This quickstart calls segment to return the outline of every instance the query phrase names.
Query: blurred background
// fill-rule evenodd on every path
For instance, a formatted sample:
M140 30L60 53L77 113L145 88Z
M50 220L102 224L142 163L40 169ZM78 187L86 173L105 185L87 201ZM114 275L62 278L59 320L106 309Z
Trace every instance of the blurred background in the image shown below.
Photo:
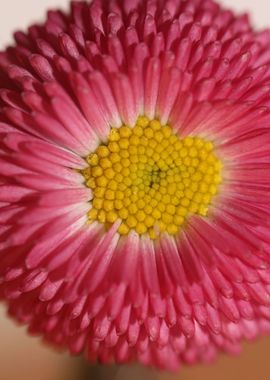
M177 376L164 373L159 373L138 367L129 368L125 367L121 368L113 367L109 368L91 367L80 358L71 358L64 354L55 352L45 346L36 338L28 337L24 328L18 326L6 317L4 306L0 306L0 380L93 380L97 379L108 380L180 380L268 380L270 376L270 362L269 358L270 346L270 337L263 339L251 344L246 344L240 357L236 358L221 356L216 364L209 366L198 366L191 368L183 368ZM0 50L12 42L12 34L14 30L26 28L31 22L43 20L46 9L53 7L68 8L68 0L0 0ZM239 12L247 11L251 12L254 25L259 28L270 26L270 5L269 0L219 0L225 5L233 8Z

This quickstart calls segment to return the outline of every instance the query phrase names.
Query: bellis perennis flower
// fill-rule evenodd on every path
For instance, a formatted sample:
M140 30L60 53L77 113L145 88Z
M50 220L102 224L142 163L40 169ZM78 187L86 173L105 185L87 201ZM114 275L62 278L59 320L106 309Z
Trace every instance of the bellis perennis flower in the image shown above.
M73 2L69 14L50 10L45 24L31 26L27 33L15 33L16 44L0 54L0 237L0 296L8 303L10 315L29 326L29 331L60 347L68 347L73 354L85 352L88 359L121 363L133 361L168 369L177 369L182 362L190 364L200 361L211 361L219 351L237 353L242 339L250 339L270 331L270 232L269 223L270 159L270 37L269 32L254 32L246 16L238 17L210 0L94 0L90 3Z

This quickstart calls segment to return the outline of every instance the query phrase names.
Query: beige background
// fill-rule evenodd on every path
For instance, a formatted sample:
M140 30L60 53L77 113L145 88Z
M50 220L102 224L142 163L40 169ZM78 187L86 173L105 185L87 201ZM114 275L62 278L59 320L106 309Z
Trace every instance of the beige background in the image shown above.
M5 317L4 307L0 307L0 380L76 380L82 378L78 375L81 362L77 359L71 359L62 354L56 353L46 347L42 346L38 339L30 338L25 334L24 329L17 326ZM266 338L254 344L245 346L243 354L237 359L222 356L216 364L209 367L197 367L185 369L178 375L157 374L136 368L132 376L125 367L115 375L116 380L135 380L150 379L154 376L160 380L201 380L205 379L210 380L270 380L270 362L269 358L270 340ZM64 0L0 0L0 50L12 41L11 35L14 30L24 28L31 22L41 20L47 7L67 7L68 2ZM223 4L230 6L239 11L252 11L252 20L257 27L270 26L270 0L222 0ZM83 378L91 380L91 377L87 376ZM105 372L103 378L107 378Z
M41 20L46 10L50 7L58 7L67 8L68 0L0 0L0 48L11 41L11 33L18 28L26 28L29 24L29 22ZM240 12L247 11L252 11L254 23L259 27L263 27L270 26L270 4L269 0L218 0L225 5L233 8Z

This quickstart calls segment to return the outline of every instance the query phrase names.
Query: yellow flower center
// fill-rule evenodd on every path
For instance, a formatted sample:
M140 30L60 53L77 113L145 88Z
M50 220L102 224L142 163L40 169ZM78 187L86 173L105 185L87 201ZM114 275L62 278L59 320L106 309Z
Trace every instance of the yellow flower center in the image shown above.
M177 234L191 213L207 217L209 204L217 193L218 187L222 180L221 175L222 164L215 154L213 143L198 137L187 137L181 140L168 125L163 126L158 120L149 121L147 117L140 117L134 128L123 126L118 129L111 129L107 143L99 146L96 151L87 157L89 167L82 172L86 180L86 185L93 190L92 207L88 214L89 221L98 221L108 226L120 219L122 222L118 232L124 236L134 229L139 235L147 233L154 240L162 231L173 235Z

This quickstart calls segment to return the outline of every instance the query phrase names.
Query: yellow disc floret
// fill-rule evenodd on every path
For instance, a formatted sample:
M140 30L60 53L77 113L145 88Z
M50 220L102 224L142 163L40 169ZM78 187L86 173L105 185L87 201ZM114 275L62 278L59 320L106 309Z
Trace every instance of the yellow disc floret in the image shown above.
M219 185L222 180L221 174L222 164L215 154L213 143L202 138L190 136L182 139L176 135L170 126L161 124L158 120L149 121L146 117L140 117L137 121L136 126L132 128L126 126L111 129L107 143L101 145L87 157L89 167L82 171L87 185L93 192L92 207L88 214L89 221L98 221L108 226L112 225L117 219L123 221L118 231L123 236L134 230L139 234L148 233L151 239L155 239L162 231L173 235L177 234L191 214L206 216L213 197L217 194Z

